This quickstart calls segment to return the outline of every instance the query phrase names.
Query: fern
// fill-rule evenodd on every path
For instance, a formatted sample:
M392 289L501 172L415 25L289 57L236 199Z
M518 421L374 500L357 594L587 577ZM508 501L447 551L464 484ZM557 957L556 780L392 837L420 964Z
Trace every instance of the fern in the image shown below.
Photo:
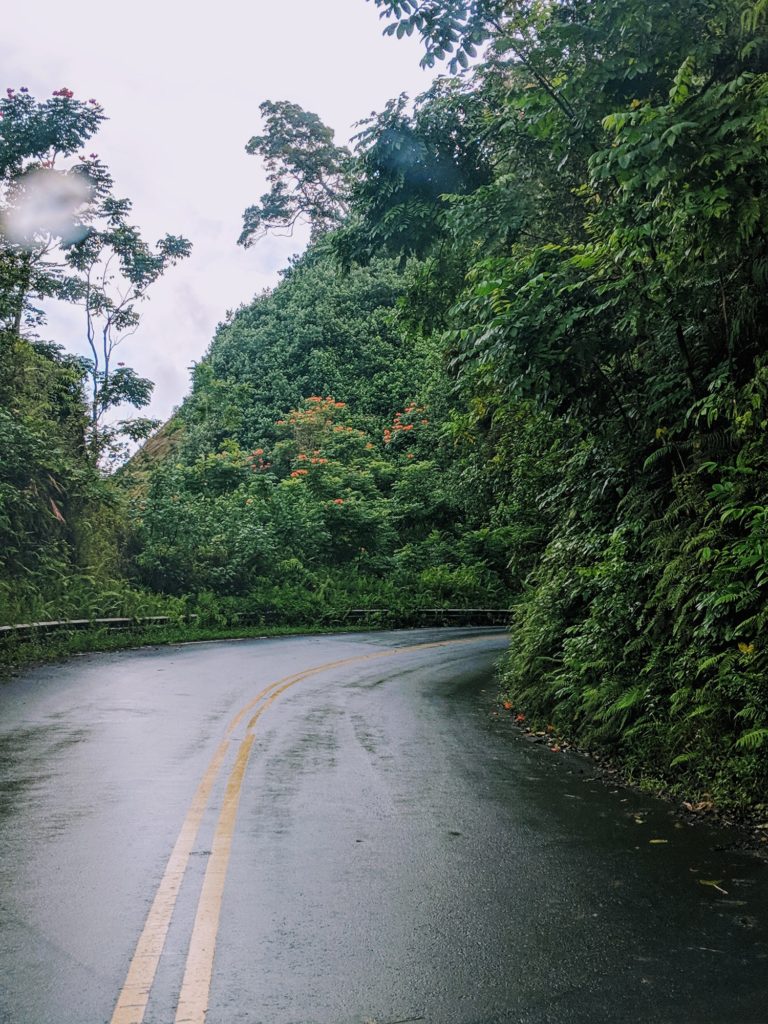
M736 747L743 750L752 751L759 749L764 743L768 742L768 728L758 728L742 735L736 742Z

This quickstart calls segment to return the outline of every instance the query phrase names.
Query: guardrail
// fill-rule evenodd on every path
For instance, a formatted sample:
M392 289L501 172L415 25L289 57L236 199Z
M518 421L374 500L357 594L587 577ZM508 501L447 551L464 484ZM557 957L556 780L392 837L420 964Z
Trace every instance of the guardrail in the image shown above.
M508 609L441 609L416 609L406 612L395 612L389 609L353 609L322 619L323 625L340 626L369 622L376 625L425 627L434 626L508 626L511 613ZM90 629L123 630L141 630L182 623L193 624L200 618L196 614L180 618L168 616L120 617L46 621L0 626L0 641L31 639L55 633L75 632ZM287 624L300 625L297 621L289 623L286 615L274 609L265 609L252 613L238 613L220 625L228 627Z
M74 632L92 628L96 629L123 630L165 625L180 620L167 616L147 616L149 617L127 618L119 617L65 620L55 620L0 626L0 640L12 638L23 639L59 632ZM194 621L198 616L186 616L184 621Z

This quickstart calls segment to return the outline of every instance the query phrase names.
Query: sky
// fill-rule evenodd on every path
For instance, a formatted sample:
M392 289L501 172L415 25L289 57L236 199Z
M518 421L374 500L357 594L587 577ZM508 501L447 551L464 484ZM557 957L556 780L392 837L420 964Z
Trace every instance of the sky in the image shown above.
M0 55L0 88L25 86L40 99L66 85L81 99L95 97L110 118L86 149L98 153L115 177L115 193L133 200L133 221L152 244L167 232L185 236L193 242L193 255L157 281L142 308L142 325L116 356L157 383L151 406L144 413L164 420L189 390L189 367L204 355L218 323L231 311L278 281L278 271L307 243L303 232L290 239L266 238L247 251L236 244L243 210L268 189L259 157L246 155L244 144L261 130L258 106L265 99L290 100L316 113L336 131L336 142L345 143L354 132L353 124L402 91L415 95L429 87L432 73L419 69L421 50L416 38L384 39L376 5L365 0L222 0L210 3L169 0L135 0L129 5L81 0L38 0L33 4L12 3L4 10ZM82 311L51 303L43 334L74 352L85 352Z

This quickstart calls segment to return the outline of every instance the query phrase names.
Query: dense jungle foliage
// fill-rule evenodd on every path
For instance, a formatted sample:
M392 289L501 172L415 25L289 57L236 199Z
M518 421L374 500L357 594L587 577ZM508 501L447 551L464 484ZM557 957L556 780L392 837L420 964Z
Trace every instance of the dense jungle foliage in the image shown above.
M245 212L241 245L305 220L313 241L273 289L222 323L177 415L116 477L106 479L81 397L85 366L30 338L9 300L4 333L5 425L1 484L5 617L31 610L32 587L65 610L68 579L122 579L112 595L220 614L271 607L296 623L350 607L513 606L511 652L503 674L509 702L529 719L615 757L634 778L726 804L764 803L768 778L768 652L765 645L768 532L768 160L768 5L762 0L374 0L392 36L420 35L427 65L447 64L429 91L413 101L400 96L360 125L352 150L338 146L318 116L282 100L262 104L263 130L246 147L267 166L270 191ZM30 293L22 255L6 245L2 254L4 296ZM11 383L10 367L31 383L28 393Z
M506 607L510 578L503 526L489 525L487 514L469 513L467 488L442 429L446 408L445 378L435 346L404 333L397 311L408 278L383 259L345 273L325 245L319 243L287 271L279 287L238 312L220 328L205 360L195 368L192 391L177 415L174 453L136 487L136 564L144 585L173 594L210 593L228 610L276 609L289 621L306 621L350 608ZM133 465L124 473L128 487Z
M147 405L154 385L114 358L115 347L139 322L137 307L147 290L167 268L189 253L187 240L167 234L153 250L129 221L131 201L115 197L111 175L96 154L80 153L105 118L96 100L81 101L67 88L56 89L48 100L37 101L26 88L8 88L0 101L0 622L150 611L167 603L163 597L136 593L125 579L130 570L122 553L128 529L124 503L106 471L124 455L130 442L146 437L157 424L143 417L115 421L106 414ZM89 358L66 354L59 345L40 339L45 327L43 303L52 298L79 305Z

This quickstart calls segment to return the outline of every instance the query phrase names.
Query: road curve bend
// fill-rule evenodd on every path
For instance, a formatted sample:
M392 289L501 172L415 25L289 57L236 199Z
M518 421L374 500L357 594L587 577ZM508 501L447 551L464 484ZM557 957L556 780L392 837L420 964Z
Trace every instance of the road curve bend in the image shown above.
M717 831L681 826L661 803L602 785L584 760L532 745L491 717L494 664L506 649L506 635L494 629L444 629L225 642L89 656L27 672L0 687L0 1016L2 1024L386 1024L403 1021L461 1024L627 1021L768 1022L768 887L764 867Z

